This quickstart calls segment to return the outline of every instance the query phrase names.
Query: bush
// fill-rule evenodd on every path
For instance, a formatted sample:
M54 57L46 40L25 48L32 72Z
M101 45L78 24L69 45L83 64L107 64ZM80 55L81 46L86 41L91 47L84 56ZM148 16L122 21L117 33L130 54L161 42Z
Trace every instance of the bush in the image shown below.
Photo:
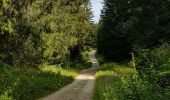
M163 88L167 88L165 87L170 86L170 72L163 72L159 74L158 77L158 84Z
M165 44L162 45L158 48L152 49L154 50L144 49L140 50L140 53L138 49L138 51L136 51L137 58L136 56L136 62L137 66L136 66L138 70L146 70L144 71L151 69L159 70L163 68L165 64L166 66L169 62L170 52L170 44L165 43Z
M170 54L170 44L165 43L160 46L160 47L152 49L153 50L145 49L136 51L137 55L135 61L136 59L136 68L140 74L143 79L149 81L152 85L154 82L155 86L160 85L157 87L163 87L164 89L166 85L167 87L167 82L170 82L167 80L169 80L167 76L160 73L166 73L170 71L169 68L170 68L169 64L170 64L169 60Z
M170 78L169 74L165 73L161 75L159 75L159 78L151 75L149 76L154 78L153 79L151 79L155 81L148 80L148 75L144 75L142 79L141 77L135 69L131 68L131 66L126 66L114 63L115 62L104 62L106 63L99 65L101 66L101 70L98 72L97 72L95 76L96 78L94 93L94 100L168 100L170 99L169 94L169 87L166 86L166 88L162 89L160 86L159 82L162 82L164 84L165 81L168 85L170 83L168 79ZM154 70L151 70L151 73L155 73Z
M14 82L14 75L13 77L12 72L10 66L5 64L2 62L0 62L0 94L2 94L6 92L8 93L8 90L10 87Z

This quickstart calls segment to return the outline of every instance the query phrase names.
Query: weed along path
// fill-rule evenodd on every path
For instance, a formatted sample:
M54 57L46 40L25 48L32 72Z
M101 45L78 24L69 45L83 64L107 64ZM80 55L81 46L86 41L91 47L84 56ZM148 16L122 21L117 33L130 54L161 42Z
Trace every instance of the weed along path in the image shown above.
M74 82L58 91L53 94L50 95L42 99L43 100L91 100L93 95L94 81L95 83L94 77L95 71L99 69L99 65L95 57L95 51L91 51L89 54L89 58L90 58L92 63L92 67L88 69L85 69L81 71L80 72L77 78Z

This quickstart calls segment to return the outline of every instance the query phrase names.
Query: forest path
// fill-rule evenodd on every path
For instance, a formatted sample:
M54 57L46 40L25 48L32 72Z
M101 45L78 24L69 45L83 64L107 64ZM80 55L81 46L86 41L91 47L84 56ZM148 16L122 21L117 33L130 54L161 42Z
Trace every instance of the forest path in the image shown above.
M95 73L99 68L99 64L95 57L95 52L94 50L89 53L89 58L90 58L92 63L92 67L88 69L85 69L81 71L80 72L78 76L74 82L66 86L60 90L42 99L43 100L91 100L93 95L94 81L95 83L94 77Z

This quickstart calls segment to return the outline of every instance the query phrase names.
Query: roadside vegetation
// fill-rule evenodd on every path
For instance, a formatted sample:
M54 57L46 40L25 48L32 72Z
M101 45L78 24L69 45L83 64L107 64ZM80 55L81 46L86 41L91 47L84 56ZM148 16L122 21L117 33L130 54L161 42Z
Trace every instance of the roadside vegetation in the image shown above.
M83 55L84 61L83 59L81 63L77 63L77 65L73 66L67 66L64 64L66 66L57 65L43 65L35 68L31 67L12 67L8 65L1 62L0 63L1 68L0 69L0 100L36 100L43 97L48 95L58 90L68 84L74 81L78 74L79 70L91 67L91 63L88 58L88 53L87 51L82 53L84 56Z
M102 11L101 18L97 28L97 52L102 58L98 58L101 65L101 71L97 72L96 77L96 85L94 97L95 100L170 100L170 20L170 1L166 0L162 1L163 0L104 0L104 6ZM119 63L123 61L125 63Z
M91 19L91 13L89 4L89 0L24 0L0 0L0 100L6 100L10 99L15 100L35 100L39 98L43 97L58 90L64 86L72 82L78 74L79 70L86 68L91 67L91 63L88 59L88 52L84 52L91 46L94 41L94 32L95 26Z
M155 78L151 80L147 80L148 75L144 78L140 75L138 71L128 64L124 62L125 63L117 63L109 61L104 60L103 61L101 57L98 57L99 60L101 65L100 64L101 69L96 73L95 77L96 81L95 86L93 99L96 100L169 100L170 98L170 84L168 83L169 79L169 75L167 72L166 75L161 72L158 75L158 77L153 76L153 74L149 77ZM152 70L153 72L155 71L153 70Z
M72 69L64 69L60 67L54 66L46 66L38 68L25 68L27 67L19 68L10 68L9 66L0 64L5 68L1 69L0 75L1 74L0 79L1 77L0 85L1 83L0 88L1 88L0 93L1 93L0 100L9 100L7 99L14 100L12 99L21 100L35 100L39 98L47 95L58 90L62 87L72 82L77 75L78 74L78 70Z
M101 17L98 24L94 24L91 18L93 17L91 10L90 0L0 0L0 100L34 100L45 96L58 90L64 86L72 82L78 74L79 70L91 67L91 63L88 57L88 51L90 47L96 47L97 49L98 58L101 68L96 74L96 85L94 93L94 100L165 100L170 100L170 0L104 0L104 6L101 12Z

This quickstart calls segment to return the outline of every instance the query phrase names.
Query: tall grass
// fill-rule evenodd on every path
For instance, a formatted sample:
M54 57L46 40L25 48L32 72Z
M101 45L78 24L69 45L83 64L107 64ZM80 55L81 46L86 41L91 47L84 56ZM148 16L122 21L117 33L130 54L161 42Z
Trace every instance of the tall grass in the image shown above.
M70 63L72 62L64 62L64 64L54 65L45 65L34 68L32 67L14 67L7 65L2 62L0 62L0 100L36 100L43 97L48 95L58 90L68 84L74 81L74 80L78 74L79 70L91 67L91 63L89 59L88 58L88 52L82 52L82 55L83 59L72 65Z
M35 100L42 97L47 95L55 91L59 90L59 89L67 84L71 83L77 75L78 74L78 70L69 69L65 69L55 66L44 66L46 67L34 68L6 68L5 71L2 71L1 69L0 75L1 73L0 80L0 96L0 100L12 99L21 100Z
M161 91L161 90L158 86L154 85L158 83L155 83L151 84L151 83L145 80L141 79L137 71L126 64L119 64L112 62L105 61L101 61L102 58L100 58L99 61L101 67L100 71L97 72L95 76L96 79L94 93L93 99L96 100L169 100L170 98L170 92L169 90L170 88L166 88L166 89ZM103 63L100 63L101 62Z

